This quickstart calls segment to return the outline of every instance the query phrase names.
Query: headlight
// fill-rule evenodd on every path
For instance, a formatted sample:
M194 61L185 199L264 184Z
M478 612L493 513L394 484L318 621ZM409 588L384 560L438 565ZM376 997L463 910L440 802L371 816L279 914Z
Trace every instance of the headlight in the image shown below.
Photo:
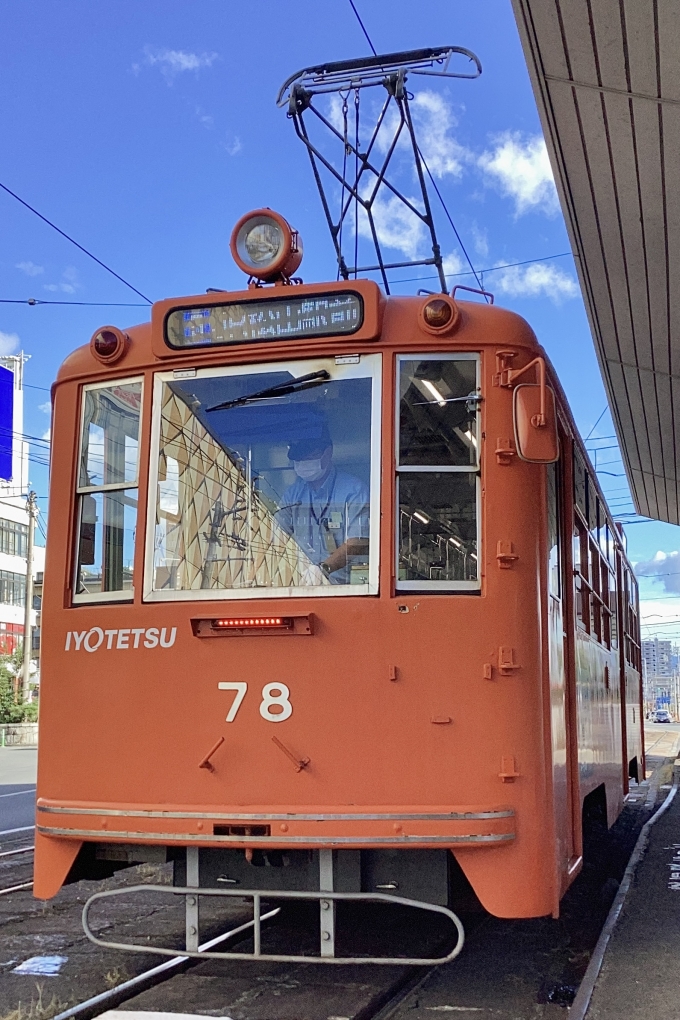
M297 234L282 216L270 210L258 210L244 216L237 224L232 233L230 248L236 262L243 271L263 281L271 281L289 278L299 267L302 257L302 246Z
M258 267L262 266L267 267L276 259L283 245L283 233L277 224L264 222L247 229L244 236L242 246L245 250L245 256L244 261L250 261L252 265ZM244 257L240 249L239 254Z

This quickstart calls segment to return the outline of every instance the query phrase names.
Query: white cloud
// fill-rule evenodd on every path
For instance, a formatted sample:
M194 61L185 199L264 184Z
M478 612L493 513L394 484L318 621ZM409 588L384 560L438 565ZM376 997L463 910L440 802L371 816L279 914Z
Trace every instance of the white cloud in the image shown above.
M489 249L488 236L486 231L479 228L476 223L472 223L471 232L476 252L483 257L488 257L489 253Z
M373 206L373 214L377 236L381 245L399 251L408 259L417 259L426 235L425 225L395 194L388 197L378 197ZM372 241L368 218L360 213L359 222L359 235ZM411 201L415 206L418 200L411 197Z
M229 142L229 140L224 143L224 147L230 156L234 156L241 152L243 147L241 140L238 136L234 136Z
M48 428L43 434L41 438L42 438L43 441L51 442L51 428Z
M466 163L473 161L472 153L455 139L452 133L457 124L452 108L439 94L426 90L418 94L409 102L417 141L427 166L434 177L441 178L446 176L461 177ZM391 107L376 140L376 148L383 154L387 152L393 141L399 121L399 115L396 107ZM343 132L341 108L339 102L331 105L329 118L339 132ZM411 147L408 134L404 126L399 139L398 148ZM354 136L354 127L352 119L349 129L350 141Z
M667 553L659 550L652 559L635 563L635 572L638 577L646 575L654 575L654 579L658 578L661 582L665 591L674 594L680 593L680 551L674 551Z
M177 75L189 71L197 72L202 69L211 67L218 57L216 52L191 53L182 50L158 49L147 45L144 50L144 63L148 66L157 66L170 86ZM133 70L138 73L139 65L133 65Z
M458 252L454 251L444 257L443 262L444 273L447 275L455 275L464 272L467 266L463 261L462 257Z
M461 177L464 167L471 157L471 153L452 136L451 131L457 124L450 105L438 94L430 91L424 91L418 93L410 103L416 134L422 154L429 169L434 177L440 178L446 176Z
M196 117L203 127L210 131L214 125L214 119L212 115L206 113L201 106L197 106L195 110Z
M517 216L534 209L553 216L558 210L559 206L552 172L544 139L540 134L524 139L518 132L506 132L496 138L493 150L483 153L478 160L478 164L493 184L505 195L513 199Z
M492 274L492 290L514 297L533 297L546 296L559 305L563 299L576 297L579 291L576 281L557 267L551 264L538 262L527 266L508 266Z
M9 355L14 353L18 348L20 344L20 340L18 335L14 333L7 333L0 331L0 355Z
M61 281L57 284L50 284L44 285L44 289L51 292L60 292L68 294L74 294L81 286L76 268L72 266L68 266L63 272Z
M44 403L39 405L39 410L46 414L51 414L51 401L47 401Z
M27 276L32 277L42 274L45 268L30 261L23 261L15 265L15 267L25 273Z

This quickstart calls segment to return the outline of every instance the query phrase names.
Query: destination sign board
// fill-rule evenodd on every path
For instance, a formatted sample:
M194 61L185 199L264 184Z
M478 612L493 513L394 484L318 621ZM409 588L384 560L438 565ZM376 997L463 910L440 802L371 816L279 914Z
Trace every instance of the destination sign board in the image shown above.
M180 349L329 336L347 336L359 330L363 322L363 299L357 292L335 292L329 294L296 296L292 293L282 297L189 308L175 309L168 314L165 321L165 341L171 348Z

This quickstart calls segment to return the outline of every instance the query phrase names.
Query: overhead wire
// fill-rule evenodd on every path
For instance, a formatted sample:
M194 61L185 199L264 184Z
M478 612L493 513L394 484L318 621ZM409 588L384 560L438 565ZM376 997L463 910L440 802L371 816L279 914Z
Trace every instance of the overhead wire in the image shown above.
M27 299L8 299L0 298L0 303L11 304L25 304L30 306L45 305L79 306L92 307L148 307L148 304L140 302L135 303L113 302L63 301L31 298Z
M482 291L484 290L483 283L474 267L439 188L431 172L419 146L416 146L417 157L421 160L435 191L444 210L446 216L453 230L460 247L470 268L471 272ZM350 5L356 17L374 56L377 56L377 52L367 31L355 5L354 0L349 0ZM484 298L488 303L488 297Z
M419 146L418 145L417 151L435 191L444 210L446 216L452 228L460 247L470 268L471 272L479 286L480 290L485 293L485 299L488 304L488 298L484 291L483 282L475 269L465 246L462 240L435 179L431 172Z
M110 267L59 227L0 181L0 188L7 193L44 222L73 244L81 251L139 296L149 304L153 303L150 299Z
M353 0L349 0L350 5L354 13L374 56L378 55L368 33L360 16Z
M540 263L553 259L568 256L573 256L573 252L565 252L546 256L539 258L530 259L477 270L480 276L491 272L495 272L510 268L526 265ZM438 280L438 276L432 275L430 276L421 276L409 278L400 278L392 283L397 284L433 280ZM467 276L476 275L474 268L473 270L444 274L446 279L450 279Z
M590 438L608 409L608 403L599 416L593 427L591 429L589 433L585 438L584 442L587 442Z

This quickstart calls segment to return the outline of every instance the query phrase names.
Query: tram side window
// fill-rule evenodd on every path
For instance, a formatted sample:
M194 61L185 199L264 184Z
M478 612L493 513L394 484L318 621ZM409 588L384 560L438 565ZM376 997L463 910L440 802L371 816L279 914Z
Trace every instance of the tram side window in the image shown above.
M427 356L404 355L398 358L398 405L399 421L397 461L398 521L397 590L432 591L475 590L479 588L478 554L479 453L478 388L479 358L472 354L440 354Z
M133 595L133 563L138 493L139 439L142 380L125 380L110 384L95 384L84 388L79 458L78 495L78 537L73 602L129 600Z
M559 466L557 462L547 466L548 524L548 569L550 594L559 599L561 595L560 533L559 505L560 501L560 489Z
M624 644L626 661L636 669L641 670L640 638L636 596L636 586L629 570L625 567L624 576Z
M588 474L580 454L576 450L574 461L574 500L575 504L573 558L576 620L579 626L607 648L616 647L617 639L616 614L616 593L615 578L608 559L608 528L604 509L596 493L595 486Z

